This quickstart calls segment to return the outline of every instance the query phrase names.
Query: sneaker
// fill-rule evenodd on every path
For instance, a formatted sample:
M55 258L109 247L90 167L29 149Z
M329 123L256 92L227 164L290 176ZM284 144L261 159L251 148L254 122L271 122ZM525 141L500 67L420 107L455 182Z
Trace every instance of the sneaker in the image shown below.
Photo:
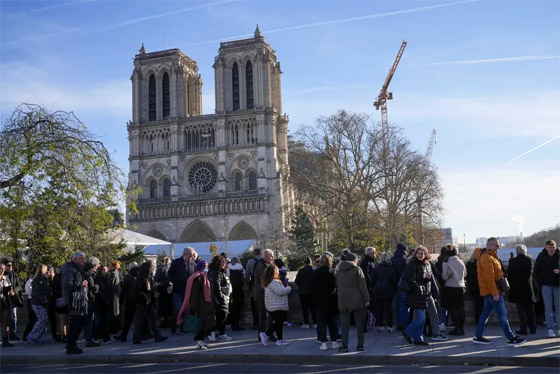
M230 336L226 334L222 334L224 335L220 335L218 338L219 341L231 341L233 338Z
M216 331L212 331L208 336L208 339L212 342L218 341L217 340L217 335Z
M109 339L110 340L105 340L104 339L103 344L108 345L112 344L111 340Z
M448 337L444 335L440 334L438 335L434 335L432 338L433 341L444 341L448 340Z
M445 323L440 323L439 325L439 329L441 330L445 330L446 328L446 327Z
M313 324L312 326L311 324L311 328L316 329L317 328L317 324Z
M265 347L268 346L269 338L266 334L267 333L261 332L259 335L261 342Z
M127 341L127 337L122 335L117 335L113 336L114 339L120 341L125 342Z
M357 351L362 352L360 351L364 351L364 349L363 345L357 345Z
M524 338L522 338L517 336L509 340L508 341L508 345L511 346L517 346L526 342L527 340Z
M320 346L320 350L324 351L328 350L328 347L326 342L322 342Z
M284 326L291 327L292 326L291 322L287 321L284 321Z
M343 353L347 353L349 351L347 346L341 345L343 346L341 346L338 348L338 352Z
M155 338L155 342L162 342L168 339L168 337L166 336L160 336Z
M556 335L553 330L554 329L548 329L548 337L551 338L555 338L556 336Z
M392 333L393 332L393 328L392 327L388 327L387 330L388 333Z
M319 344L323 343L319 340L316 340L317 345L318 344Z
M377 332L384 332L385 330L385 328L381 326L377 328Z
M424 341L416 341L416 339L413 343L414 345L425 346L429 346L429 343L428 343Z
M205 342L201 340L197 340L196 343L196 348L200 350L207 350L208 348L208 346L204 343Z
M279 346L285 346L290 344L291 343L284 339L279 339L276 341L276 345Z
M304 324L300 327L303 329L309 329L310 328L309 324Z
M335 341L334 341L330 344L332 345L332 349L338 349L340 345Z
M408 344L413 344L411 337L408 335L403 331L402 334L405 340Z
M491 341L483 337L475 337L477 336L473 337L472 342L475 344L479 344L486 345L491 344Z

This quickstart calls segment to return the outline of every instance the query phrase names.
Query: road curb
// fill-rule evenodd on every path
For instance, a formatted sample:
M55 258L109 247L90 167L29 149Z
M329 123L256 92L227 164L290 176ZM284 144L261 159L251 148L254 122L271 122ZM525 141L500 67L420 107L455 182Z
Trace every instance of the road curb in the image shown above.
M282 355L260 354L215 354L208 352L190 352L178 354L145 355L131 354L97 355L64 355L42 356L17 356L0 358L1 364L46 364L61 363L65 364L138 363L173 363L188 362L211 363L239 363L302 364L317 365L326 364L349 365L390 365L394 366L405 365L476 366L520 366L543 367L560 367L560 358L556 357L483 357L423 356L370 356L355 354L317 355L306 355L286 354Z

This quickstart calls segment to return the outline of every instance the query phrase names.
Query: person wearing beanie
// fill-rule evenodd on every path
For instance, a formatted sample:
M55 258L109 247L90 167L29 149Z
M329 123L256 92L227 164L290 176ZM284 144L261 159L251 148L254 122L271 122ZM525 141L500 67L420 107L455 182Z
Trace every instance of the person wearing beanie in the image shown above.
M184 300L177 317L177 325L182 326L185 313L201 318L203 322L201 327L194 337L196 344L196 348L200 350L206 350L210 347L204 341L210 331L216 327L216 314L214 304L212 300L212 292L211 283L208 277L208 266L206 260L200 260L196 265L194 274L188 279L185 290Z
M340 313L340 323L342 339L342 346L339 347L339 352L348 352L349 331L350 319L353 313L356 324L358 342L357 351L364 351L365 311L370 302L370 298L364 275L361 269L357 264L357 255L349 251L344 254L345 260L340 263L336 276L336 285L338 292L338 306Z
M398 332L404 330L408 322L409 316L409 308L405 305L406 295L405 291L397 290L395 301L395 318ZM395 251L391 260L391 264L396 272L396 276L399 281L406 267L407 252L408 250L407 246L401 243L398 243Z

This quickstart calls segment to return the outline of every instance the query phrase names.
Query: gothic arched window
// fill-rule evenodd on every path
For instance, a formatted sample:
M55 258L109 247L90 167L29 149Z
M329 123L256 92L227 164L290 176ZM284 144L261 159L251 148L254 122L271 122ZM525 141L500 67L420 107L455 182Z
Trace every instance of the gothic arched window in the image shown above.
M169 80L169 76L167 72L166 71L163 75L162 82L162 104L163 118L165 118L169 117L170 113L170 95Z
M253 108L254 104L253 95L253 72L252 65L250 61L248 61L246 67L246 89L247 105L247 109Z
M237 173L235 176L235 191L241 191L242 189L242 177L240 173Z
M171 184L170 180L166 178L164 181L163 186L163 197L170 197L171 195Z
M149 108L149 121L155 121L156 119L156 81L154 75L152 74L149 78L149 90L148 94Z
M239 71L237 63L234 63L233 67L232 68L232 83L233 105L233 110L239 110L240 108L240 101L239 80Z
M150 184L150 199L155 199L157 196L157 182L154 180L152 180Z
M257 179L256 172L252 171L251 171L248 176L249 182L249 189L250 191L254 191L257 190Z

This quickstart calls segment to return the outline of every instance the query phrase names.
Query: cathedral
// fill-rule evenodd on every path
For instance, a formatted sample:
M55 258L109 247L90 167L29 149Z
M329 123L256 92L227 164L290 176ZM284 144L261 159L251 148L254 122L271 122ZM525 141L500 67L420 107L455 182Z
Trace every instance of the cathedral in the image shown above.
M289 223L290 214L293 210L293 192L289 184L287 131L288 117L282 113L281 98L281 70L274 51L266 41L257 27L252 38L221 43L213 66L215 73L215 113L202 115L202 79L198 72L197 62L177 48L148 53L143 46L135 57L132 78L132 120L128 122L129 154L129 187L140 192L137 198L137 213L128 212L128 222L135 231L175 243L226 241L254 239L259 242L274 232L284 233Z

